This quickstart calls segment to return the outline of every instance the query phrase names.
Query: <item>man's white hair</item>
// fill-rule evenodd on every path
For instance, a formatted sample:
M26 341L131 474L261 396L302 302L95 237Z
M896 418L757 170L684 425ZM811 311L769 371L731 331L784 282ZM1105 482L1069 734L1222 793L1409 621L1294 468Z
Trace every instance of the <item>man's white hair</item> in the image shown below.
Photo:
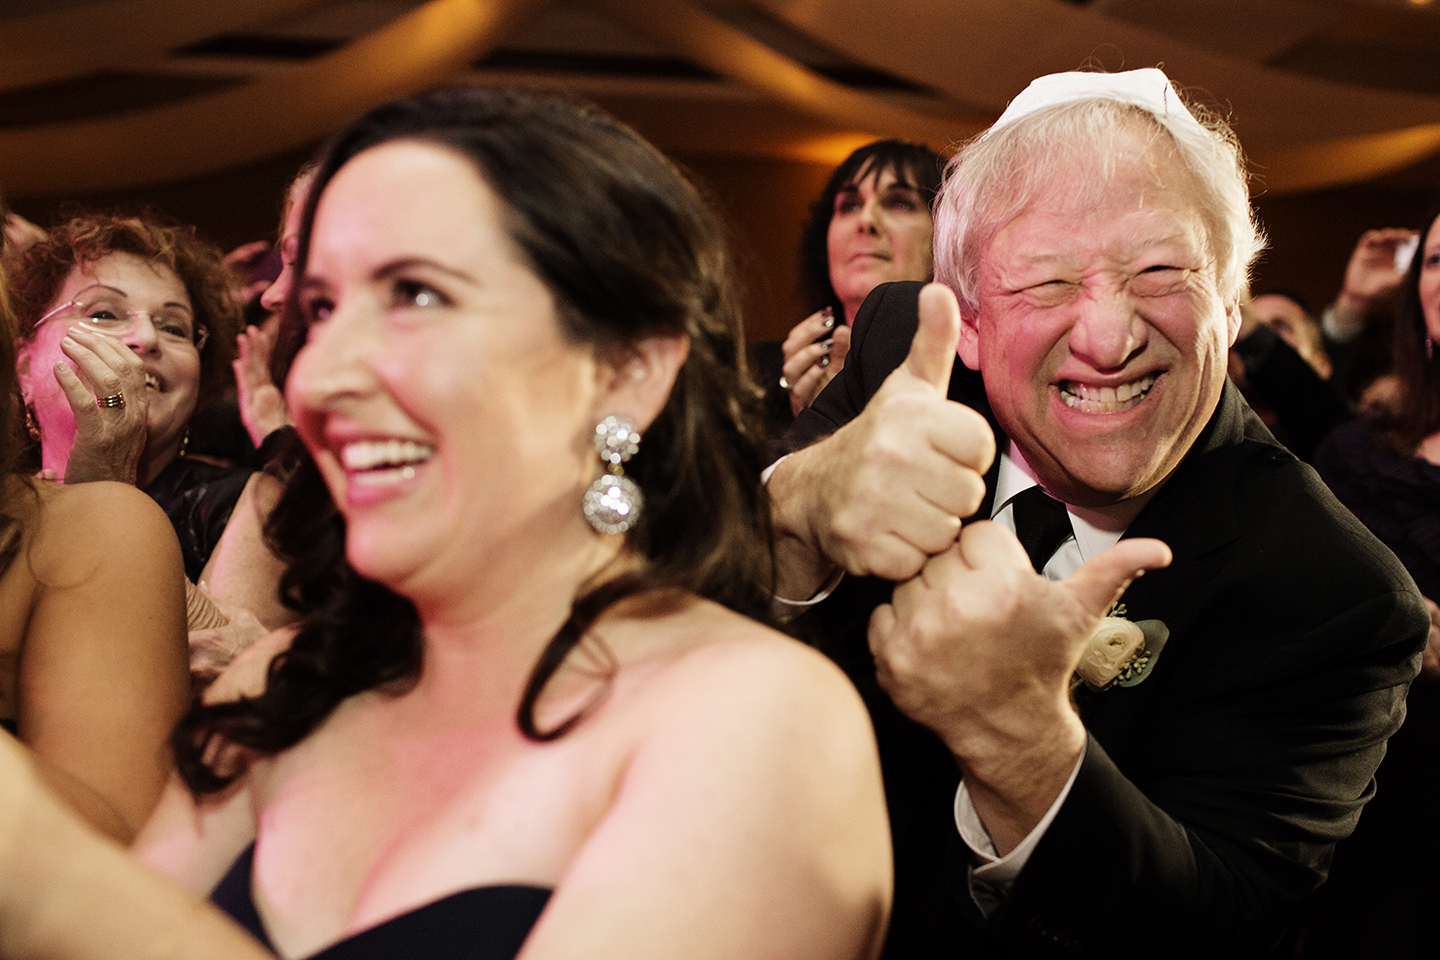
M1163 188L1188 189L1194 196L1215 270L1217 290L1226 305L1239 301L1247 285L1250 268L1265 244L1249 201L1246 174L1239 144L1227 124L1202 109L1187 107L1161 71L1151 69L1118 74L1076 72L1040 78L1015 100L995 125L965 146L951 162L935 208L934 256L935 278L954 289L964 315L974 317L979 309L979 259L991 238L1066 174L1072 178L1077 166L1091 174L1080 183L1066 184L1078 195L1103 192L1116 160L1137 135L1161 151L1148 151L1157 180Z

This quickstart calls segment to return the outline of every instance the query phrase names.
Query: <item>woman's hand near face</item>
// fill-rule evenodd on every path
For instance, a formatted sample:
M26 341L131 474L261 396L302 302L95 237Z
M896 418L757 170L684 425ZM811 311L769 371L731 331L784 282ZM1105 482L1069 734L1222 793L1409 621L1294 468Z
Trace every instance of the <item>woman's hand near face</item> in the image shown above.
M805 318L790 331L782 346L784 379L790 384L789 391L792 413L797 415L808 406L831 379L842 370L850 341L850 327L835 322L831 308L827 307Z
M147 439L148 401L143 363L137 354L120 340L75 326L61 343L61 348L72 364L56 364L55 375L69 402L75 418L76 435L66 465L65 480L68 484L109 479L136 486L140 461ZM96 403L100 398L123 396L124 406L102 408Z
M1399 288L1407 271L1396 267L1396 249L1401 243L1418 238L1417 231L1400 228L1369 229L1359 238L1346 267L1342 289L1333 305L1335 320L1341 327L1356 331L1362 329L1368 319L1372 319L1387 298Z
M274 343L274 336L259 327L248 327L237 336L237 359L232 362L241 417L253 443L258 447L270 433L290 423L282 393L271 377L270 364Z

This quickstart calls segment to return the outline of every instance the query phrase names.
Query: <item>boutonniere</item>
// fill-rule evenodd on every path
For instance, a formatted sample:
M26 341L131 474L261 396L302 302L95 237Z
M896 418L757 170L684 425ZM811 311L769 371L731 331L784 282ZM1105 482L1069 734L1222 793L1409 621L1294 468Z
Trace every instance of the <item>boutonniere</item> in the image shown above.
M1125 604L1115 603L1108 615L1100 620L1091 636L1077 669L1072 688L1083 681L1092 690L1104 690L1113 685L1134 687L1148 676L1168 638L1168 627L1160 620L1131 621L1125 618Z

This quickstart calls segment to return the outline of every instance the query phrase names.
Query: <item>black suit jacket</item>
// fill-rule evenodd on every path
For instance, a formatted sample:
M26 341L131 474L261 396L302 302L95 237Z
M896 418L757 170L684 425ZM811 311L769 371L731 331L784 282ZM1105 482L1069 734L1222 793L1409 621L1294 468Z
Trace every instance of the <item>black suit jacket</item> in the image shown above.
M1185 459L1125 533L1169 543L1175 562L1136 581L1123 596L1130 620L1162 619L1171 635L1149 678L1135 687L1078 692L1076 703L1090 736L1081 770L1067 799L998 911L983 919L967 893L967 855L954 828L952 806L959 768L936 735L903 717L879 688L864 637L870 610L888 598L892 585L872 578L848 578L814 613L820 644L851 676L869 705L880 744L896 854L896 899L887 957L1068 956L1267 956L1298 906L1324 878L1333 844L1352 830L1389 737L1403 718L1405 693L1427 635L1429 615L1403 567L1326 490L1312 470L1279 446L1228 383L1217 410ZM878 287L857 316L845 370L797 421L789 437L796 446L819 438L854 417L906 354L917 324L918 283ZM991 418L980 377L957 363L949 395Z

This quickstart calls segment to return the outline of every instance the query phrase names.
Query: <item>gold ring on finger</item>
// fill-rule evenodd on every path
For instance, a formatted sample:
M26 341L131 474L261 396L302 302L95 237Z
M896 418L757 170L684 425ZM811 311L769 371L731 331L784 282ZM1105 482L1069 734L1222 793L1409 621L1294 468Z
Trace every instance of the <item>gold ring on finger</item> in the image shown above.
M97 407L104 409L123 408L126 403L123 393L116 394L96 399Z

